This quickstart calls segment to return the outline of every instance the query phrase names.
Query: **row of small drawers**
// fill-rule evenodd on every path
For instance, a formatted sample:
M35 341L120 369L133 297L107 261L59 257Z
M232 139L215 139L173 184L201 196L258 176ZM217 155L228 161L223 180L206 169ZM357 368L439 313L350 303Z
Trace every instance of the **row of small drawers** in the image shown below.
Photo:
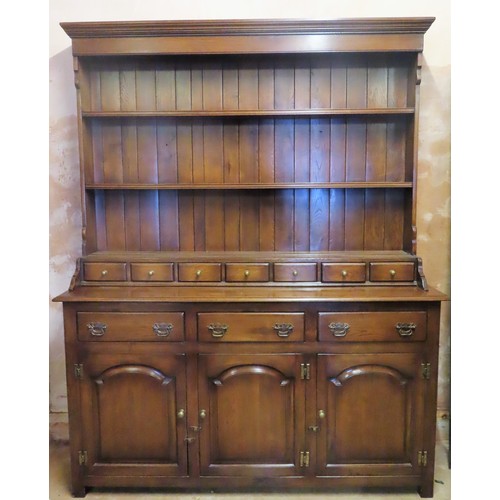
M427 314L422 311L407 311L403 312L318 312L318 341L358 342L389 341L425 341ZM197 313L198 340L202 342L274 342L278 341L299 342L305 340L305 313L301 312L284 313L270 312L259 313L243 312ZM150 313L118 313L78 312L78 339L84 341L184 341L184 312Z
M369 280L375 282L410 282L414 280L415 271L413 262L371 262L369 266ZM332 282L358 283L367 281L367 265L363 263L321 263L321 282ZM225 282L266 282L271 279L270 272L271 265L267 263L225 263ZM177 280L183 282L217 282L222 281L223 263L178 263L177 268ZM317 263L273 263L273 280L277 282L313 282L318 280ZM130 263L130 276L132 281L145 282L165 282L174 281L174 263ZM89 281L127 281L127 263L101 263L93 262L84 264L84 280Z

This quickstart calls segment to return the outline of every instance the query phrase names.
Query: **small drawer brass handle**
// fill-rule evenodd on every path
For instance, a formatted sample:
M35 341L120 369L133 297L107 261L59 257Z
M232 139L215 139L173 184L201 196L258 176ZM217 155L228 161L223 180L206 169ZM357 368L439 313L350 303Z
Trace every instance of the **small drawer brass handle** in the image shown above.
M152 327L153 330L156 335L160 337L167 337L171 333L173 328L173 324L171 323L154 323Z
M207 328L211 333L214 338L219 338L223 337L226 333L228 329L228 325L224 324L216 323L210 323Z
M106 270L102 270L101 272L101 276L104 277L108 274L108 271Z
M342 277L345 277L343 278L347 277L348 273L346 270L342 270L341 273Z
M249 270L245 270L244 272L244 276L247 277L250 275L250 271Z
M389 272L389 273L391 277L395 277L396 273L397 272L393 269L392 268Z
M397 323L395 327L397 331L401 337L408 337L412 335L416 328L416 324L414 323Z
M98 322L91 322L86 325L89 333L93 336L99 337L104 335L105 332L108 326L104 323Z
M202 269L201 271L200 269L196 271L196 277L200 277L202 273Z
M293 324L289 323L282 323L280 324L276 323L273 327L279 337L287 337L293 332L294 326Z
M345 337L350 329L350 325L347 323L333 323L333 322L328 325L328 327L333 335L337 337Z
M297 270L293 270L292 274L294 275L292 276L297 276L298 275L298 271Z
M154 275L154 270L150 270L148 273L148 276L151 277Z

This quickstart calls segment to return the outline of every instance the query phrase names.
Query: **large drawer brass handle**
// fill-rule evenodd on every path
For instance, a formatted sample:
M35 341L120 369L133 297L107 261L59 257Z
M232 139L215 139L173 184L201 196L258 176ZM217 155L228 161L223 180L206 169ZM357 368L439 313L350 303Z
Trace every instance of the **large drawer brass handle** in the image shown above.
M98 337L103 336L108 326L104 323L98 322L91 322L86 325L89 333L93 336L97 336Z
M171 333L173 328L173 324L171 323L154 323L152 328L155 334L160 337L167 337Z
M276 323L273 327L279 337L287 337L293 332L294 326L293 324L289 323Z
M219 338L223 337L226 333L228 329L228 325L224 324L216 323L212 323L208 325L208 329L211 333L214 338Z
M416 328L416 324L414 323L397 323L395 326L397 331L401 337L407 337L411 336Z
M328 327L333 335L337 337L342 337L346 336L351 326L347 323L333 323L333 322L328 325Z

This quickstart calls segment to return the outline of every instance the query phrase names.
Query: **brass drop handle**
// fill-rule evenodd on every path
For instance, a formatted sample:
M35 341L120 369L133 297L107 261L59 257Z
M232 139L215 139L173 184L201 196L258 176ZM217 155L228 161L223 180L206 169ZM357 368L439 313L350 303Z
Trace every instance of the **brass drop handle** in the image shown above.
M185 411L184 409L180 409L177 413L177 418L179 419L183 419L185 416Z
M390 276L393 278L395 277L396 273L397 272L393 269L392 268L389 272Z
M328 325L328 329L329 328L331 333L336 337L345 337L350 329L350 325L347 323L333 323L333 322Z
M196 272L196 277L200 277L202 273L202 270L198 269Z
M199 414L200 419L205 419L207 415L207 414L206 410L202 409Z
M280 324L276 323L273 327L279 337L287 337L293 332L294 326L293 324L289 323L284 323Z
M89 333L93 336L99 337L104 335L105 332L108 326L104 323L98 322L91 322L86 325Z
M148 273L148 276L151 277L154 275L154 270L150 270Z
M160 337L167 337L171 333L173 328L173 324L171 323L154 323L152 327L153 330L156 335Z
M228 324L212 323L207 326L209 331L211 331L212 336L215 338L219 338L223 337L226 333L228 329Z
M408 337L412 335L416 328L416 324L414 323L398 323L394 326L401 337Z
M326 416L326 414L324 410L320 409L318 412L318 415L320 419L324 419Z
M101 276L104 277L108 274L108 271L105 269L101 271Z
M308 429L309 430L313 432L318 432L320 429L320 427L316 425L311 425L313 426L309 426Z

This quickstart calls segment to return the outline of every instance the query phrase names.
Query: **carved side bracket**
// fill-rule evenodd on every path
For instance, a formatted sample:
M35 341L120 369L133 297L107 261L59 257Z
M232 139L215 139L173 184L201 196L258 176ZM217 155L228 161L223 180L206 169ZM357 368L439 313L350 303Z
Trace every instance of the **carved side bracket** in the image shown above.
M78 258L76 262L76 266L75 271L71 279L69 287L69 291L72 291L79 283L81 279L80 277L81 269L81 258Z
M417 282L418 284L423 290L428 291L428 284L425 276L423 270L423 265L422 258L418 257L417 260Z

